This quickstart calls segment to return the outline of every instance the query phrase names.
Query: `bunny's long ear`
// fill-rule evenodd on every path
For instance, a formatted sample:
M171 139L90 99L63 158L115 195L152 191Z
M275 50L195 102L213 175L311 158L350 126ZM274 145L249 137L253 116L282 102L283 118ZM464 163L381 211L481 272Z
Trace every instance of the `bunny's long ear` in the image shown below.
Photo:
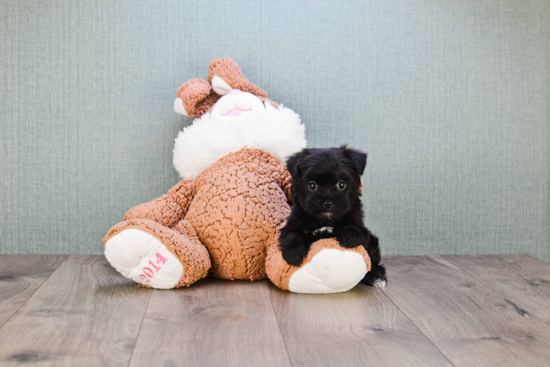
M210 62L208 70L208 80L210 81L215 92L220 95L225 95L232 89L236 89L253 94L259 97L267 98L267 93L252 83L248 81L235 61L230 58L220 58Z
M174 109L177 113L194 118L200 117L210 109L220 97L220 96L214 93L211 86L207 81L200 79L192 79L183 84L178 90L174 104Z

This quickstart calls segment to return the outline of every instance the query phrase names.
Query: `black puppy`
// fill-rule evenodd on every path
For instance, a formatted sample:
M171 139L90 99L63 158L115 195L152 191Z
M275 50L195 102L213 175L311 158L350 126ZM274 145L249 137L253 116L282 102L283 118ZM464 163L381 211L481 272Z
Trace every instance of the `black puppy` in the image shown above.
M305 149L288 160L287 167L292 177L293 208L286 225L282 228L279 240L283 258L290 265L299 266L307 256L311 244L321 238L336 237L342 247L351 248L363 245L370 256L372 267L362 282L368 285L382 287L386 285L385 269L381 262L378 239L363 225L363 210L361 200L361 177L366 166L367 154L343 146L339 148L315 149Z

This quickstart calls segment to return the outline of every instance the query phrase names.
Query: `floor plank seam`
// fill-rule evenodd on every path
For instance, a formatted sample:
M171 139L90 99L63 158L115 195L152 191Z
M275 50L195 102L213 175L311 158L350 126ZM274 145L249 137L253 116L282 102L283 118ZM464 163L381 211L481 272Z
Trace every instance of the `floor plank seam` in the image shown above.
M62 255L65 256L62 262L49 274L35 291L22 303L20 307L18 307L16 311L0 326L0 330L16 315L19 311L42 287L50 278L67 260L70 256L68 255Z
M424 336L441 354L451 365L457 367L442 350L431 340L415 322L411 319L407 313L398 306L384 290L385 289L381 289L382 292L389 301L397 307L397 308L415 327Z
M287 355L290 366L293 366L293 364L289 354L285 339L280 326L279 320L275 311L274 308L271 296L271 292L269 288L271 286L269 286L266 281L265 286L266 286L272 311L274 316L277 323L277 326L285 347L285 351Z
M146 315L148 310L153 293L153 291L152 291L150 292L149 293L149 297L147 303L147 305L144 312L137 335L136 336L135 343L128 363L128 367L130 366L133 358L134 352L135 352L138 341L141 331Z
M549 262L548 262L541 260L538 259L531 255L526 253L521 253L523 254L516 254L516 256L525 256L531 258L531 259L541 263L546 266L550 266L550 253L549 256ZM495 255L500 257L503 256L515 256L512 254L499 254Z
M449 262L456 267L465 274L473 278L479 282L483 285L487 287L500 296L506 301L509 301L507 297L503 294L501 294L498 290L494 288L489 284L488 284L473 274L470 273L460 267L456 264L450 260L446 258L443 259ZM528 311L528 315L536 319L545 324L546 324L550 325L550 322L546 322L546 321L533 314L532 312ZM522 278L524 278L524 276L518 273L512 269L510 269L510 270L518 275ZM545 307L545 305L541 305L536 301L534 300L532 301L542 307Z
M509 270L516 274L523 279L527 280L525 276L517 271L515 269L511 267L507 267L507 270ZM549 265L527 254L524 254L519 256L525 256L529 257L534 260L538 262L540 262L545 265ZM503 256L508 256L506 255L496 255L500 261L505 262L504 258L503 260L502 257ZM543 307L545 307L548 305L542 304L542 305L535 300L534 302L538 304Z

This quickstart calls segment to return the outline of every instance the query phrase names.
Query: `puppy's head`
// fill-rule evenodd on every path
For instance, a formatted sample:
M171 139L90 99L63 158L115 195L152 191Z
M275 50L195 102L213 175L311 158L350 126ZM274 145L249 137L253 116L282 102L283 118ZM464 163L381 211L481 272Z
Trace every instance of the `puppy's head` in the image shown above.
M339 148L313 149L305 149L291 157L287 163L287 167L292 177L292 191L295 202L300 204L308 214L316 217L329 220L335 220L347 213L351 208L353 203L360 194L361 184L361 177L366 166L367 154L343 146Z

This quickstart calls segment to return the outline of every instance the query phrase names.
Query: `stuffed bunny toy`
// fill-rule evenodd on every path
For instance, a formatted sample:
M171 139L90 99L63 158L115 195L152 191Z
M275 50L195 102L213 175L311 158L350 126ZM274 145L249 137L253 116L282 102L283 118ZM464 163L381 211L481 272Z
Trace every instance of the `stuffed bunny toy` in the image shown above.
M105 237L105 255L112 266L124 276L146 286L159 289L169 289L189 286L207 275L223 279L261 280L268 277L274 284L283 289L301 293L331 293L347 291L355 286L370 269L370 259L363 246L353 249L342 248L335 239L322 239L313 244L307 257L300 267L289 266L282 257L278 242L279 230L289 216L292 200L290 188L291 177L285 166L287 158L306 147L304 126L295 112L268 99L267 93L247 80L236 63L228 57L211 61L208 71L208 81L193 78L178 89L174 105L175 112L194 118L193 124L180 132L175 142L173 164L183 179L165 195L151 202L139 205L129 210L121 222L112 227Z

